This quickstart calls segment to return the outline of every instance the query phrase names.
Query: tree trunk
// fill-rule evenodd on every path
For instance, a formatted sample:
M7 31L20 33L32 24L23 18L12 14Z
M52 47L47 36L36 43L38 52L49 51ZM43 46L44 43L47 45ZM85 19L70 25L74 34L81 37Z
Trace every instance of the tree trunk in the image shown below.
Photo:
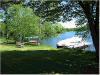
M94 45L96 50L96 55L98 59L99 57L99 39L98 35L100 34L96 33L95 24L92 24L94 23L90 21L92 21L90 17L88 20L89 21L89 25L90 29L93 42Z
M21 44L22 40L22 34L20 32L20 38L19 36L20 40L19 38Z
M43 21L40 17L40 26L39 37L40 37L39 40L41 39L42 34L41 30L42 32L42 21Z
M98 12L97 11L99 10L97 9L97 11L96 11L96 21L94 20L94 17L93 17L93 5L92 5L92 2L89 3L89 4L83 4L83 2L82 1L79 1L79 3L83 9L84 12L88 20L89 26L91 32L92 40L93 40L93 44L94 44L96 51L96 57L97 57L97 59L99 59L99 32L97 28L100 27L98 26L99 23L97 24L97 23L99 19L97 19L99 16L97 16L98 15ZM98 4L97 4L97 7L98 7ZM87 7L89 7L87 8ZM98 1L99 2L99 1ZM98 26L98 27L97 26Z
M6 43L8 43L8 26L6 26L6 35L5 33L6 39Z
M97 49L96 53L99 60L99 1L97 1L96 14L95 27L96 32L97 36L96 35L97 39L95 40L97 40L96 51Z
M96 55L98 59L99 57L99 35L97 31L96 26L97 26L95 22L94 24L94 19L89 15L87 15L88 17L89 28L90 28L92 38L93 42L94 45L96 50ZM91 15L92 15L92 14L91 13Z

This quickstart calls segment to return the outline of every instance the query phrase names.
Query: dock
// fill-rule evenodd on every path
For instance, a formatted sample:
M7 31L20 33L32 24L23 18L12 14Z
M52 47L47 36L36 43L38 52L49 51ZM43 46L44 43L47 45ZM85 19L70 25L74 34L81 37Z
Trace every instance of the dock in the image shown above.
M88 47L89 47L89 45L93 43L90 42L82 41L82 38L80 37L73 37L71 38L70 38L63 40L60 41L56 44L57 48L64 48L62 47L67 48L77 48L84 49Z

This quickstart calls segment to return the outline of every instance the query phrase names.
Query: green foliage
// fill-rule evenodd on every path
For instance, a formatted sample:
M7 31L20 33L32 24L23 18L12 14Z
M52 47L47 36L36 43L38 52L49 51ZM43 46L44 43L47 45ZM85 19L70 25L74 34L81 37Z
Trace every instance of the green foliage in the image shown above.
M23 8L25 7L21 7L23 6L19 4L20 5L15 5L15 4L11 6L8 8L7 14L7 18L6 21L8 28L8 32L13 33L13 37L14 35L15 39L19 39L20 35L23 37L24 36L29 35L33 35L31 34L35 35L39 33L39 29L37 28L39 25L39 17L37 17L33 14L33 10L31 8L27 7Z
M1 20L4 16L5 15L0 12L0 18Z
M43 38L44 38L57 36L59 33L62 33L66 31L61 25L56 22L57 23L52 24L49 22L46 22L43 24L42 31L43 36L42 34Z
M80 32L88 30L89 32L89 30L88 26L83 26L83 27L71 28L66 28L67 31L75 31Z
M4 31L6 31L5 28L6 28L5 23L1 21L0 24L0 30L2 34L3 37L6 32Z
M85 40L85 39L90 37L90 30L87 24L86 26L74 28L66 28L67 31L75 31L76 32L75 35L82 36L84 40Z
M41 18L35 15L33 11L34 10L29 7L23 7L22 4L13 4L12 6L11 4L7 10L6 19L4 22L5 23L1 22L3 23L1 28L2 28L2 32L5 34L8 34L8 37L11 38L12 38L16 41L23 41L25 36L39 36L41 38L45 38L54 36L58 34L59 33L64 32L64 30L62 26L56 22L57 23L52 24L49 22L43 22L43 25L41 22L41 20L44 18ZM41 28L40 26L42 24L42 26ZM41 30L41 34L40 32Z

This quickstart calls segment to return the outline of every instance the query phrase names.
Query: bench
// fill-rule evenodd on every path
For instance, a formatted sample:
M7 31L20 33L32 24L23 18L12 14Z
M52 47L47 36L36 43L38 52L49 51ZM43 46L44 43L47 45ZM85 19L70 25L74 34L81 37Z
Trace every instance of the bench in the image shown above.
M16 45L21 48L22 47L24 47L24 43L17 42Z

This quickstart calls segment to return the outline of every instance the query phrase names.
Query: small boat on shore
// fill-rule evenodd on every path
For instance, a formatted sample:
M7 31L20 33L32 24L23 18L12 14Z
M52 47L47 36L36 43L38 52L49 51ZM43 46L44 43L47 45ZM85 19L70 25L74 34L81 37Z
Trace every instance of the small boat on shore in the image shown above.
M91 45L92 43L84 41L82 41L82 38L78 37L74 37L60 41L56 44L57 48L64 48L62 47L67 48L75 48L84 49L88 47L89 47L90 43Z

